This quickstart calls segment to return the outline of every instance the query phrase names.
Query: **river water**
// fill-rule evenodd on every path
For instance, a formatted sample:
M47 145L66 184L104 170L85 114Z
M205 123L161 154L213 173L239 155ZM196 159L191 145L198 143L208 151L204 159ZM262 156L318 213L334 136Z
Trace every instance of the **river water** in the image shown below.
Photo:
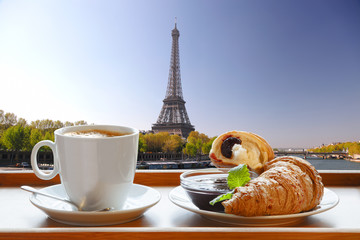
M360 162L352 162L347 160L339 159L329 159L311 158L307 158L306 160L310 162L317 170L360 170Z

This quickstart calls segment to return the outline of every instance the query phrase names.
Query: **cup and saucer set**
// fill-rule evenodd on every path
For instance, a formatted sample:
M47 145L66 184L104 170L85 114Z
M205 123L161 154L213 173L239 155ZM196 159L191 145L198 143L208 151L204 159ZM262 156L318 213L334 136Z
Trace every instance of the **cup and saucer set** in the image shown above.
M139 131L135 128L107 125L91 125L87 126L77 126L61 128L54 132L55 138L54 142L46 140L40 142L34 146L31 157L31 161L34 172L39 179L49 180L60 174L61 184L45 187L30 195L30 202L54 220L61 223L80 226L101 226L125 223L140 218L149 209L160 201L161 195L158 191L150 187L133 183L136 167ZM53 152L54 160L54 169L49 173L39 170L37 162L37 151L44 146L50 147ZM68 203L42 195L47 194L63 199L67 199L72 203ZM109 209L104 211L100 209Z

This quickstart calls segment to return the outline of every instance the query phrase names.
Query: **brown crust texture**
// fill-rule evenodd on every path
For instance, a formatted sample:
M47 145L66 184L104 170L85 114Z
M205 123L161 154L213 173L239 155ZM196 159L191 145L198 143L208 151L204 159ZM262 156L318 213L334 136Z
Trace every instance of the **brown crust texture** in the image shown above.
M222 202L226 213L234 214L244 216L257 216L274 215L293 214L308 211L316 207L320 202L324 193L324 188L321 177L313 166L307 161L297 157L286 156L276 158L269 162L265 166L265 171L258 177L250 181L246 186L236 188L234 193L232 199Z
M265 163L274 158L274 153L271 147L266 140L259 136L253 133L241 131L231 131L222 134L215 139L212 146L209 156L212 162L216 167L221 168L231 168L236 166L240 164L246 164L253 171L259 173L263 172L263 168ZM241 147L243 151L242 156L234 154L229 158L224 156L221 151L221 146L225 140L232 137L237 138L241 140Z

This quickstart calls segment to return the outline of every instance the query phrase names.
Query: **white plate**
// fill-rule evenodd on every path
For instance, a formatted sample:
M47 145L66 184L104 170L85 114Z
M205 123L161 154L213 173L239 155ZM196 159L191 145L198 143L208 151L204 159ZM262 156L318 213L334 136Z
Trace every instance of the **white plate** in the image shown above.
M99 226L119 224L131 221L141 217L145 211L159 202L161 195L157 190L143 185L133 184L130 191L127 201L126 201L124 209L120 210L115 210L107 212L94 212L78 211L73 209L70 204L68 204L43 196L35 194L32 194L30 198L31 203L44 212L52 219L58 222L72 225L85 226ZM61 197L68 197L62 184L59 184L41 189L40 191Z
M305 217L323 212L328 210L334 207L338 204L339 200L338 196L332 191L326 188L324 190L324 194L323 198L321 202L317 207L312 210L305 212L294 214L285 215L263 216L247 217L230 214L201 210L195 206L187 195L184 189L180 185L172 190L169 194L169 199L176 205L185 209L201 215L206 218L223 223L244 226L285 226L293 225L299 223L303 221Z

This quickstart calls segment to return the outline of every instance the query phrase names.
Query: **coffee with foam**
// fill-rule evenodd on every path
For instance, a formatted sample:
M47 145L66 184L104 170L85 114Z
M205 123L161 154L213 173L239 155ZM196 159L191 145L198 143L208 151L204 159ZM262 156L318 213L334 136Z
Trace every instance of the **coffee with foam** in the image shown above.
M114 137L126 135L131 134L129 133L125 133L112 131L96 129L89 129L87 130L67 132L62 135L69 136L83 137L90 138L99 138L110 137Z

